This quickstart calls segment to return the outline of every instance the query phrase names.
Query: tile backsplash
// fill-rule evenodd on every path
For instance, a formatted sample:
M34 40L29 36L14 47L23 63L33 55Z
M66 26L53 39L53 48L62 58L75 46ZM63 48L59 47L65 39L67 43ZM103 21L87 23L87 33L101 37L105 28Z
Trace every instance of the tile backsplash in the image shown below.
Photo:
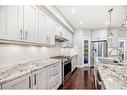
M41 59L46 59L52 56L60 55L61 53L61 48L57 47L52 48L48 47L42 47L32 46L16 45L4 44L0 44L0 68L3 67L16 64L20 64L31 61Z

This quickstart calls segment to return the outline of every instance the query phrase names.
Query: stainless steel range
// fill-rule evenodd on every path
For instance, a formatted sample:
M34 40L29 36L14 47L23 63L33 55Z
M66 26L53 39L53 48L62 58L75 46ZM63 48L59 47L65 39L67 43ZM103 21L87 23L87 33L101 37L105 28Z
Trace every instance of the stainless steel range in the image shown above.
M62 81L63 85L67 82L70 77L72 73L71 70L72 72L72 68L71 59L73 59L69 56L55 56L50 58L61 59L62 65Z

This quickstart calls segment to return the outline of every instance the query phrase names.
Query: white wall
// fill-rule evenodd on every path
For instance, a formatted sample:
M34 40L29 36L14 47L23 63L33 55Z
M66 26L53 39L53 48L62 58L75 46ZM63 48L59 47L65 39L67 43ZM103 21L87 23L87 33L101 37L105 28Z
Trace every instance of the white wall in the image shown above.
M92 41L107 40L107 29L103 29L101 30L92 31Z
M20 64L27 62L36 60L41 59L46 59L52 56L59 55L61 54L60 50L61 52L60 48L53 48L45 47L29 46L14 45L0 44L0 68L3 67L11 65L17 64L21 63Z
M91 39L91 31L89 30L79 29L81 30L76 30L74 34L74 48L78 55L78 66L83 67L81 66L85 66L84 63L84 58L83 54L84 46L83 48L84 44L84 40L89 40L90 43ZM91 63L87 64L87 65L91 65L89 64ZM90 47L89 50L90 51ZM88 53L90 54L90 52ZM90 55L89 56L90 59ZM89 45L90 45L90 44L89 43ZM89 61L90 63L90 60Z

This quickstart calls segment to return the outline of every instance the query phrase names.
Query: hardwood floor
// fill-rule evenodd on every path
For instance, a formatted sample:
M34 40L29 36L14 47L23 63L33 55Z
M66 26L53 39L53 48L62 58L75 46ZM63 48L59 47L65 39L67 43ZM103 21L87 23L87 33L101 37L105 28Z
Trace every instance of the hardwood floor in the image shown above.
M74 72L71 77L68 81L64 86L62 89L95 89L94 81L93 72L94 69L89 67L85 68L77 68Z

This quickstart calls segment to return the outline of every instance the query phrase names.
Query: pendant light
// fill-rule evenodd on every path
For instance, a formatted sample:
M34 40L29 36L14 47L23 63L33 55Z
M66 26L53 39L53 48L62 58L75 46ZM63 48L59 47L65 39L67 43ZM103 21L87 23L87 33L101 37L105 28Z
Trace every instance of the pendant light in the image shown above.
M112 30L111 27L111 23L112 17L111 19L113 8L109 10L108 10L110 18L110 21L108 29L107 27L108 35L107 34L108 38L112 38L113 36L112 32L110 31Z
M124 20L123 24L120 26L123 28L127 28L127 15L126 18Z

